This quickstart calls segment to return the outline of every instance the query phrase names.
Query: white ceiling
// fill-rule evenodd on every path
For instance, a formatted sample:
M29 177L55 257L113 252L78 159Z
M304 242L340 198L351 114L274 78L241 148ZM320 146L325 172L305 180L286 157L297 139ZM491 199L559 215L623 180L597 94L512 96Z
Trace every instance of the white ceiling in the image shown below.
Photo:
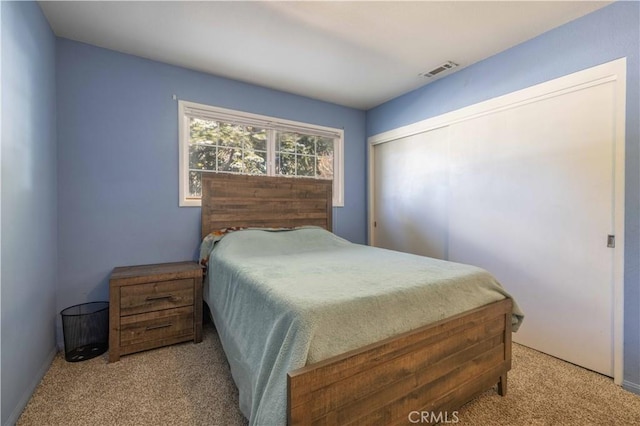
M367 109L433 81L417 75L450 60L460 64L458 70L611 3L598 1L495 1L440 1L404 2L400 1L310 2L235 1L227 2L107 2L103 1L63 2L44 1L40 4L56 35L102 47L204 72L355 108Z

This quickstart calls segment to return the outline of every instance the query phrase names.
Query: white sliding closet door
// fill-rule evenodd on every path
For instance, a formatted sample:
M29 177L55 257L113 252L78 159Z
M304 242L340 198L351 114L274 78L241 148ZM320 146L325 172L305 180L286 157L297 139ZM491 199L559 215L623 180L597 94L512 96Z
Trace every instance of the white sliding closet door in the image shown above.
M371 202L371 243L377 246L481 266L494 274L524 310L525 320L519 331L512 336L515 341L560 358L615 378L616 383L622 383L622 340L624 216L624 136L626 61L621 59L382 134L370 138ZM615 236L615 247L608 247L609 235Z
M379 144L374 147L374 163L375 213L374 238L376 246L442 259L446 258L447 231L448 159L447 127L407 137L388 143Z
M614 116L613 112L614 94L612 82L489 114L451 126L450 223L449 260L478 265L489 270L510 290L525 312L526 318L521 330L513 336L514 341L613 377L613 250L607 247L607 236L614 233Z

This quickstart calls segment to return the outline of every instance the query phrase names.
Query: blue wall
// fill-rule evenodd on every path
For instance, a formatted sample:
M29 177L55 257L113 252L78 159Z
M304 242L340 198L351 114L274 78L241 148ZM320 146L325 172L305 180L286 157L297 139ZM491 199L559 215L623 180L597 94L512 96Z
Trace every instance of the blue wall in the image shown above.
M171 97L289 119L345 129L345 208L335 209L335 232L357 243L366 241L366 137L624 56L628 58L625 299L625 377L627 387L640 390L640 202L639 83L639 4L619 2L366 112L359 111L134 57L54 37L36 2L1 2L2 65L1 238L1 342L2 424L14 422L50 362L55 350L55 325L60 309L77 303L108 299L108 275L113 266L194 259L199 239L199 208L178 208L177 104ZM58 324L58 342L62 338Z
M56 349L55 345L57 250L56 118L55 107L55 37L36 2L6 2L0 4L2 12L2 85L1 248L1 385L2 391L1 424L13 424L50 364Z
M178 131L177 102L172 99L173 93L180 99L277 117L345 129L345 207L334 209L334 224L337 234L355 242L366 242L365 207L365 112L188 70L60 38L57 42L59 244L58 309L87 301L108 300L108 275L114 266L188 260L197 256L200 228L200 208L178 207Z
M639 99L640 6L639 2L617 2L613 4L492 57L468 67L422 88L392 100L367 112L367 137L398 127L413 123L546 81L622 57L627 57L626 165L625 251L625 331L624 335L625 343L624 357L625 387L640 394L640 217L639 213L640 179L640 144Z

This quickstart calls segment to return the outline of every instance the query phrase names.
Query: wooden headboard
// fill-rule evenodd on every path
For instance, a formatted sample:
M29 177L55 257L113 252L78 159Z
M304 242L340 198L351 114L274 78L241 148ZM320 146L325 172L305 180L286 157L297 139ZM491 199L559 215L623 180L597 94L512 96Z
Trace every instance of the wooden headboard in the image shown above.
M320 226L332 232L332 181L304 178L274 177L217 173L202 173L202 203L201 218L202 222L201 237L203 238L214 230L230 227L266 227L273 228L309 225Z

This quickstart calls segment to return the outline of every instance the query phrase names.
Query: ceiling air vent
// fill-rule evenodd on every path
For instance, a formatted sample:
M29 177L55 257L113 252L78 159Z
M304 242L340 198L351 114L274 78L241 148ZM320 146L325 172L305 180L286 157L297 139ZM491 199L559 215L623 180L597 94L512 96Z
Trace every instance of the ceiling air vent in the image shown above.
M440 65L429 71L421 73L419 75L426 78L431 78L437 75L454 68L459 66L455 63L451 61L448 61Z

